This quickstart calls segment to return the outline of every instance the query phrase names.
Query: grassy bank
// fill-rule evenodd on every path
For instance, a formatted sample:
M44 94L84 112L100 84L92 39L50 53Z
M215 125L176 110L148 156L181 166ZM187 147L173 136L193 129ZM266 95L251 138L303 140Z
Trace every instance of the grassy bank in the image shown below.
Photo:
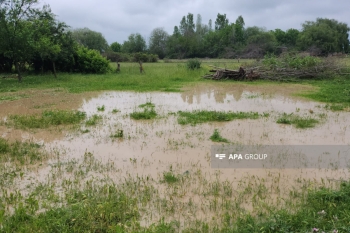
M71 74L63 73L59 74L57 80L51 74L39 75L29 74L25 75L23 82L19 84L17 80L13 79L0 79L0 93L8 93L32 88L35 89L61 88L73 93L78 93L90 91L115 90L142 91L178 91L185 86L200 82L215 82L202 79L201 76L207 73L211 69L210 65L225 67L232 69L237 69L240 65L244 66L252 60L244 60L239 63L234 59L221 60L219 59L213 59L202 60L202 68L198 70L187 70L185 60L172 61L165 63L163 61L156 63L144 63L145 73L141 74L137 63L121 63L121 72L101 75L85 74ZM304 97L331 104L330 108L333 110L341 110L350 106L350 77L336 77L325 80L320 80L310 81L306 80L300 81L300 83L316 87L315 92L304 93L298 94ZM0 100L14 100L22 97L15 98L13 95L9 96L4 94L0 96ZM254 85L265 83L272 83L267 81L247 82ZM279 85L277 82L272 85ZM115 67L114 63L110 64Z

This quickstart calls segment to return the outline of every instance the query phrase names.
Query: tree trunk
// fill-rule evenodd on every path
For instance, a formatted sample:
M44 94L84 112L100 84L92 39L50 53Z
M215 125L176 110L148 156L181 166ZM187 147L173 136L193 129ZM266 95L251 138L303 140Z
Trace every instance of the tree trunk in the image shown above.
M19 63L17 61L15 62L15 66L18 76L18 81L21 82L22 80L22 76L21 76Z
M56 70L55 65L55 61L52 61L53 67L53 72L56 79L57 79Z

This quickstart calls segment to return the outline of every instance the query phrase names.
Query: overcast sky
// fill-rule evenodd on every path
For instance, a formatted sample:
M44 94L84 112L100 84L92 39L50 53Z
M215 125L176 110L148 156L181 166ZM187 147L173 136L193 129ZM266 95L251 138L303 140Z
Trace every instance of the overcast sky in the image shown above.
M101 32L109 44L116 41L122 43L126 40L131 33L140 33L147 41L153 28L162 27L170 34L172 34L174 26L179 25L182 17L190 13L194 14L194 19L196 19L197 14L201 14L203 24L208 24L209 20L212 19L214 28L216 17L218 13L226 15L230 22L234 22L239 15L243 15L246 27L253 26L265 27L268 31L278 28L285 30L290 28L301 29L301 24L307 20L312 21L319 17L335 19L350 25L350 0L235 0L214 0L210 1L200 0L41 0L41 4L50 4L53 13L57 15L58 20L66 23L73 28L81 28L86 27L94 31Z

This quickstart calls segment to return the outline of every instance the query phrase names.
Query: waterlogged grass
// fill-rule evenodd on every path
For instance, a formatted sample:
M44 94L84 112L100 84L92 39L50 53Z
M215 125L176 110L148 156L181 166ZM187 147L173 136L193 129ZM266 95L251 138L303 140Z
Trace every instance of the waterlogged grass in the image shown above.
M210 138L213 142L223 142L227 143L230 141L227 139L222 137L219 132L218 129L215 129L213 133Z
M164 172L163 175L163 179L160 181L165 183L172 184L178 182L179 182L180 178L178 177L180 176L173 173L175 172L171 171L166 171L168 172Z
M146 108L144 109L142 110L144 111L135 111L130 114L130 117L136 120L145 119L153 119L157 116L157 112L153 109L155 108Z
M147 102L144 104L142 104L137 107L144 108L153 108L156 106L151 102Z
M227 232L240 233L263 232L314 232L314 228L321 232L349 232L350 200L350 182L340 182L332 188L327 188L327 181L318 182L316 186L314 181L299 180L300 186L291 189L289 193L281 199L282 203L276 206L271 203L271 193L276 194L280 193L281 174L272 173L263 179L255 175L248 175L241 180L233 182L229 180L223 181L214 174L210 176L202 172L200 166L193 165L191 172L185 172L186 175L179 175L178 164L174 164L175 170L171 165L170 170L161 173L161 181L148 176L123 176L116 185L110 175L116 178L115 173L119 170L111 163L104 164L91 153L86 152L82 161L70 160L65 163L53 164L47 181L40 183L33 183L28 194L21 194L18 190L0 193L1 207L0 218L0 232L127 232L163 233L168 232ZM8 151L8 145L2 141L0 145L1 151ZM148 166L137 160L131 160L134 166ZM249 203L254 207L249 211L245 211L244 206ZM72 176L57 180L63 174ZM266 182L270 175L273 183ZM96 176L96 172L101 175L101 180ZM159 195L161 190L165 190L164 195ZM9 210L9 205L13 210Z
M102 119L102 116L100 116L96 114L95 114L90 117L90 118L86 120L85 125L88 126L94 126L98 124Z
M142 111L138 110L136 110L130 114L130 116L131 118L136 120L145 119L153 119L158 115L154 108L155 108L155 105L151 102L147 102L144 104L139 105L139 108L143 109Z
M98 111L103 111L101 112L105 111L105 106L103 105L98 107L97 108Z
M2 138L0 138L0 163L9 162L13 162L15 161L20 163L21 164L32 164L36 162L41 160L46 157L46 154L41 151L41 146L38 144L29 141L27 142L21 142L17 141L12 143Z
M203 110L200 110L196 111L189 112L183 111L179 111L178 114L179 115L178 119L178 123L184 125L189 124L194 125L207 122L214 121L222 122L223 121L231 121L237 119L257 119L262 116L259 113L255 112L227 112L213 111Z
M288 124L293 125L297 128L312 128L316 126L319 122L319 120L309 117L302 117L292 114L294 113L289 114L283 113L283 115L282 116L278 118L276 122L280 124Z
M69 110L44 110L41 115L10 115L8 124L13 126L17 128L27 129L42 128L40 129L47 128L53 126L65 125L72 124L77 124L84 120L86 116L84 112Z

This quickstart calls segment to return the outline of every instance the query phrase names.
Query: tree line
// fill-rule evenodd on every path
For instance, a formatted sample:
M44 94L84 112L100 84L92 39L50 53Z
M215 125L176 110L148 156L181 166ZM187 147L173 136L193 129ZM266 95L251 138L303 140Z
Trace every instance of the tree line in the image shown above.
M145 41L140 34L131 34L126 42L122 44L115 42L111 44L111 49L116 52L141 52L146 51L156 54L161 58L182 58L205 57L216 58L218 57L231 58L239 57L244 58L254 58L261 57L268 53L272 53L277 54L286 49L294 51L309 51L316 55L326 55L337 52L345 53L349 52L349 29L348 25L333 19L321 18L317 18L316 21L307 21L303 23L300 31L292 28L285 31L280 29L270 30L254 26L246 27L243 16L236 17L238 18L231 24L226 14L218 14L213 26L212 19L207 24L203 24L201 15L198 14L195 21L193 13L188 13L187 16L183 16L178 26L174 26L173 34L169 35L163 28L156 28L151 32L147 49Z
M55 75L57 70L70 72L103 73L110 69L106 57L116 61L157 61L158 57L179 59L196 57L201 58L207 57L212 58L258 58L268 54L278 54L285 49L297 51L310 51L316 55L325 55L336 52L349 53L349 29L348 25L333 19L321 18L303 23L301 30L291 28L285 31L280 29L270 30L254 26L246 27L243 16L238 16L234 22L230 22L229 18L224 14L218 13L215 22L210 21L205 25L200 14L195 18L193 14L189 13L181 18L179 25L175 25L171 35L162 28L155 28L150 34L149 43L138 33L132 33L124 43L115 42L109 45L101 33L93 31L87 28L83 28L72 30L63 22L58 21L47 4L40 9L35 7L39 0L0 0L0 72L11 71L14 66L20 78L21 71L29 67L38 72L52 70Z

